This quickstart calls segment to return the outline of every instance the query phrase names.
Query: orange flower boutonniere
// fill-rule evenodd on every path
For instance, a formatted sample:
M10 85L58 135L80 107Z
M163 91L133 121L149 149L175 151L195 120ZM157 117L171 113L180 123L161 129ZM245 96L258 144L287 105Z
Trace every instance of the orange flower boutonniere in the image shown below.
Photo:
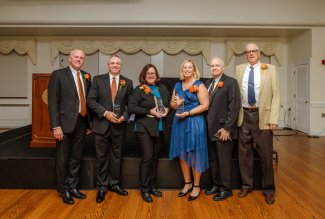
M150 87L144 84L138 88L140 88L140 89L144 91L145 94L149 94L150 92Z
M189 92L193 93L197 93L199 91L199 87L197 85L193 85L189 87Z
M84 74L83 75L84 80L90 80L91 79L91 75L88 73Z
M267 64L263 64L265 63L261 64L261 68L262 70L266 70L268 68Z
M222 81L219 81L217 84L218 89L219 88L222 88L224 84Z
M124 80L120 80L120 86L121 88L125 86L126 85L126 81Z

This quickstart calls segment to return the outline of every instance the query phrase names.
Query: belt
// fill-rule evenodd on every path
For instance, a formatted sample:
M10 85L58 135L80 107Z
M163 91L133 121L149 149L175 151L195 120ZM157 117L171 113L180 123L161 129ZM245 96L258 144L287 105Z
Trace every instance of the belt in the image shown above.
M248 111L251 112L256 112L260 109L258 107L254 107L246 108L248 107L243 107L243 109Z

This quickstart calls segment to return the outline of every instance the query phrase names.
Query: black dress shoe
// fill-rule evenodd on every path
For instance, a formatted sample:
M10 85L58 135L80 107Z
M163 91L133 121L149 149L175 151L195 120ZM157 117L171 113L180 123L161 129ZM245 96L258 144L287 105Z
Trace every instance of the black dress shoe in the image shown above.
M157 197L162 197L162 192L157 189L150 189L149 193Z
M116 185L112 187L111 190L119 195L126 196L128 195L128 192L118 185Z
M198 194L197 196L192 196L191 194L188 198L188 201L192 201L198 198L200 194L200 190ZM200 189L200 186L198 185L193 185L194 188L199 188Z
M213 185L213 186L205 191L206 196L207 195L211 195L215 194L219 192L219 188L215 185Z
M76 189L73 189L68 192L73 196L78 199L85 199L86 197L87 196Z
M192 185L190 189L187 190L189 191L183 192L179 192L177 196L179 197L183 197L183 196L187 195L187 193L192 191L193 187ZM188 185L192 184L192 182L185 182L185 184L189 184Z
M233 196L232 192L228 191L222 191L220 192L213 197L213 200L216 201L221 201L225 200L230 197Z
M62 198L64 203L70 205L74 204L74 202L73 198L68 191L62 192Z
M142 192L141 190L141 195L144 201L149 203L153 202L153 200L150 194L146 192Z
M248 194L252 192L253 191L249 188L242 188L240 192L238 193L238 197L243 198L241 197L246 197Z
M275 201L274 194L266 194L265 196L265 200L267 204L273 204Z
M96 198L96 203L100 203L104 201L105 199L106 191L98 191Z

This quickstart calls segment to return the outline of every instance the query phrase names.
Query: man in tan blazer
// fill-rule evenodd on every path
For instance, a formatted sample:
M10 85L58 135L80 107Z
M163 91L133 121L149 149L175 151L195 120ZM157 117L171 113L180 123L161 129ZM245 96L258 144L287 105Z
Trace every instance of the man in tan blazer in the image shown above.
M265 200L268 204L274 204L274 198L275 186L272 160L273 156L273 136L272 131L278 128L279 115L280 111L280 90L277 72L275 66L268 64L264 64L259 61L260 53L258 46L253 43L246 44L246 55L248 62L237 66L235 76L240 86L242 106L240 110L238 121L239 128L240 126L238 151L240 168L242 179L242 188L238 195L240 197L244 197L252 191L253 187L253 172L254 156L253 145L259 154L262 173L262 187Z

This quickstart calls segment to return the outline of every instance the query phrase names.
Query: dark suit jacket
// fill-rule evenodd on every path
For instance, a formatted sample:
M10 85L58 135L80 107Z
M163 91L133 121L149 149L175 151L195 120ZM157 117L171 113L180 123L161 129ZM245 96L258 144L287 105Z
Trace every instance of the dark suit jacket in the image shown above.
M110 125L116 129L112 130L117 134L122 134L124 131L125 123L117 124L110 123L104 116L105 111L113 111L113 104L111 96L111 91L109 74L95 76L88 95L87 102L88 107L92 110L94 114L92 120L92 132L99 134L104 134ZM121 109L121 115L128 119L128 113L127 106L129 99L129 97L133 89L133 84L131 80L127 78L120 75L118 90L115 98L115 102L119 102ZM124 86L121 86L121 80L126 82Z
M238 116L240 109L240 94L239 87L237 81L233 78L223 74L219 81L223 83L223 87L218 87L218 84L210 97L209 108L207 114L208 132L210 140L215 141L218 139L214 136L218 131L219 129L223 128L231 133L231 138L236 139L238 134L237 131L237 122ZM205 84L207 88L209 87L212 82L212 79L208 79Z
M153 93L145 94L142 88L140 90L141 85L139 85L134 90L130 99L129 106L129 112L135 114L136 130L138 132L147 132L151 136L159 136L159 119L155 117L151 117L145 116L150 114L150 109L155 108L155 102ZM170 101L170 97L167 88L162 84L158 85L160 95L164 106L168 108ZM166 118L165 116L163 119L163 132L165 132L167 127Z
M69 133L73 132L75 127L79 112L79 100L77 88L75 83L73 77L72 73L69 67L61 69L52 72L50 80L48 86L48 106L50 117L50 129L61 126L63 133ZM83 80L86 99L91 83L91 79L85 79L86 72L81 70L80 72ZM87 125L89 129L89 116L87 116Z

